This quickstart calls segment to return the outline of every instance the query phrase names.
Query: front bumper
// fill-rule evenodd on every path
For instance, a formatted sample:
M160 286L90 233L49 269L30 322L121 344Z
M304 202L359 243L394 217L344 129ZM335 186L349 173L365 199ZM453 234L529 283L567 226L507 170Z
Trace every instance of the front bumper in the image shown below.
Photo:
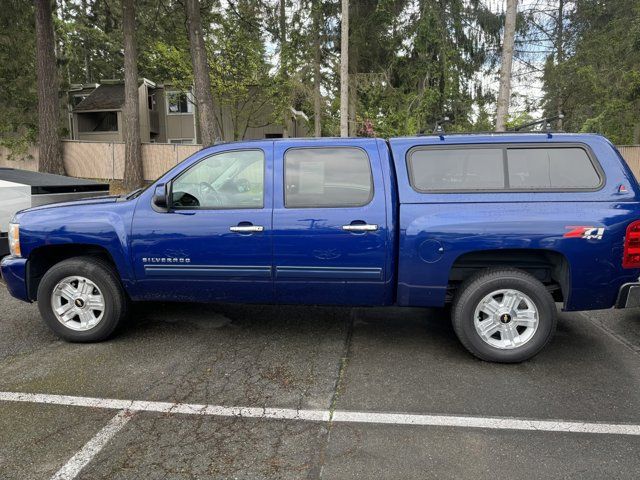
M632 283L627 283L623 285L620 288L617 300L614 308L627 308L640 307L640 283L634 282Z
M0 268L3 280L5 281L10 294L14 297L24 301L30 301L27 290L26 271L27 259L8 256L3 258L0 264Z

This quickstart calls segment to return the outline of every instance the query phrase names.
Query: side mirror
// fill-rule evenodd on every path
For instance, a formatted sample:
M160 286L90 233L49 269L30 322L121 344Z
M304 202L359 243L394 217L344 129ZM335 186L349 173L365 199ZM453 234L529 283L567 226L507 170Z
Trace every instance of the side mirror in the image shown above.
M154 191L153 198L153 204L157 207L163 209L167 209L169 204L168 197L168 184L161 184L156 186Z

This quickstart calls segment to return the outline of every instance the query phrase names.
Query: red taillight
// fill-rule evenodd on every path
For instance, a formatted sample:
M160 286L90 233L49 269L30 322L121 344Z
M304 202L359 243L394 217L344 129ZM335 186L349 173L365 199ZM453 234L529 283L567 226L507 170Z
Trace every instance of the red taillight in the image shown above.
M628 225L625 236L623 260L622 264L623 268L640 268L640 221L635 221Z

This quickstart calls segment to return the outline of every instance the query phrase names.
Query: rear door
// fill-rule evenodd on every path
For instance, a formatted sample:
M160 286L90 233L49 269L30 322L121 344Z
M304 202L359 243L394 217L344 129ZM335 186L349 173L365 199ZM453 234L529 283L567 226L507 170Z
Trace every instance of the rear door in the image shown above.
M380 161L375 140L351 140L321 142L314 140L298 140L275 143L274 200L273 233L276 301L286 303L368 305L385 303L389 270L386 265L389 252L384 180L381 173Z

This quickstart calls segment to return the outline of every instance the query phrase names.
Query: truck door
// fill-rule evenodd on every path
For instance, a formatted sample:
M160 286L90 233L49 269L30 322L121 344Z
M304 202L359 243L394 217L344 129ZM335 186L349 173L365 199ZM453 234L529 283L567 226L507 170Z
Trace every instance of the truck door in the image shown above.
M230 149L230 145L207 155L171 180L172 203L168 211L158 211L148 204L139 204L134 217L132 232L132 254L141 297L146 299L161 298L190 301L271 302L273 298L272 263L272 164L273 142L261 142L244 149Z
M389 246L384 184L376 142L368 139L321 142L312 140L297 140L274 143L275 166L273 230L276 301L286 303L359 305L371 305L388 303L390 269L387 265Z

